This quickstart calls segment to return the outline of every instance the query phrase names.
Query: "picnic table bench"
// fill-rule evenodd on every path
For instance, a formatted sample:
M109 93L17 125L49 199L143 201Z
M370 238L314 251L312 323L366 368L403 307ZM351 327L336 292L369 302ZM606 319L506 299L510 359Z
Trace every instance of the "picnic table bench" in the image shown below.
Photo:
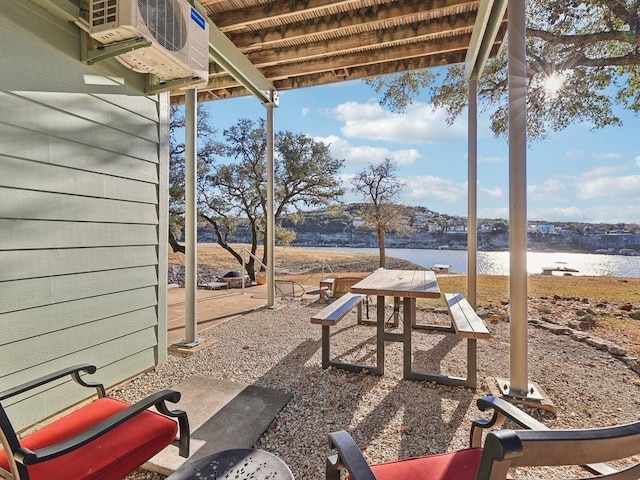
M490 333L482 320L461 293L444 293L451 320L452 326L457 336L466 339L467 343L467 377L463 382L470 388L476 388L477 382L477 339L490 339Z
M429 380L448 385L455 386L461 385L475 390L477 384L477 339L490 339L490 333L482 320L461 293L444 293L445 298L451 322L450 326L438 325L424 325L414 324L413 328L423 329L454 333L460 338L465 339L467 343L467 371L466 378L434 373L422 373L412 376L411 379Z
M341 320L355 307L357 307L357 313L358 323L362 322L362 303L365 296L360 294L347 293L345 294L311 317L311 323L321 325L322 329L322 367L327 368L331 366L355 372L359 372L364 369L375 371L377 367L341 362L330 359L330 327L334 326Z

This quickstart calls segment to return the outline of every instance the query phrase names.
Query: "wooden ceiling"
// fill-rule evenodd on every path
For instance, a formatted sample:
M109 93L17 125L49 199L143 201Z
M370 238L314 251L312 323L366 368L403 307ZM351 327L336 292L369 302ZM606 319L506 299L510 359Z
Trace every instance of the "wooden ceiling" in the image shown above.
M296 88L326 84L392 73L464 62L480 2L465 0L347 0L340 1L320 0L200 0L210 19L279 91ZM210 66L210 80L208 86L199 90L198 97L201 101L248 95L248 91L218 65L213 62ZM491 53L495 55L506 33L506 19L504 19ZM172 100L177 103L183 100L179 96Z

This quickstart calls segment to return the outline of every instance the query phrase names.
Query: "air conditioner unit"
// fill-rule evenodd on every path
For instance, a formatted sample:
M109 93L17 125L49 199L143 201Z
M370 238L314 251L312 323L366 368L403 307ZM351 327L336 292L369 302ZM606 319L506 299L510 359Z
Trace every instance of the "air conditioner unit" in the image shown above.
M208 24L205 18L185 0L90 0L89 15L89 35L103 45L113 45L129 40L141 37L151 42L150 46L136 49L115 57L125 66L137 72L155 74L161 82L180 79L200 79L202 83L196 83L197 87L207 86L208 78L208 49L209 39Z

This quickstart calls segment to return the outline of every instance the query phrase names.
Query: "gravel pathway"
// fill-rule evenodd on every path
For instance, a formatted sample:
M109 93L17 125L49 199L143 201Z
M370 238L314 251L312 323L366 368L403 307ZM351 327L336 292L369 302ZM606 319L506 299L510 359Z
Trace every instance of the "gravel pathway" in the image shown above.
M292 393L293 397L255 446L278 455L291 467L296 479L323 480L328 433L342 428L350 431L371 462L389 461L402 457L449 451L467 446L470 422L480 416L475 405L476 398L490 393L485 379L509 376L509 324L505 322L490 323L492 339L479 342L479 387L476 392L463 388L402 380L402 344L388 344L384 377L320 369L320 326L310 324L310 316L324 306L317 303L284 302L280 308L253 312L211 329L204 336L218 339L214 345L190 357L171 355L165 364L122 387L116 394L131 401L163 388L178 384L186 377L196 374L279 389ZM543 388L557 408L557 416L535 410L537 417L553 428L596 427L638 420L640 416L640 385L638 374L612 355L582 343L530 326L529 333L529 378ZM466 365L466 344L453 336L417 330L413 333L414 369L464 376ZM355 326L355 314L351 314L333 329L332 354L348 361L373 363L375 356L375 326ZM446 314L418 311L418 322L448 322ZM139 470L127 478L131 480L158 480L164 477Z

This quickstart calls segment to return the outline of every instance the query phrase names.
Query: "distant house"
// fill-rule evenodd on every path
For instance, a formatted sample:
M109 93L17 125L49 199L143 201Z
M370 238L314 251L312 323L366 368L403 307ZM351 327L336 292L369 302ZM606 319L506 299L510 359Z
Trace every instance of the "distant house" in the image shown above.
M531 228L531 233L546 234L552 234L557 233L557 231L555 225L551 224L541 224L537 225L532 225Z
M59 19L32 2L21 0L4 0L0 12L0 90L2 113L0 128L0 193L0 266L0 372L3 388L73 364L90 362L98 366L102 383L114 385L153 367L166 359L167 345L166 301L167 249L168 95L145 96L145 78L110 59L90 67L80 60L80 30L75 24ZM53 413L69 403L67 384L62 384L11 407L19 425L28 425Z

